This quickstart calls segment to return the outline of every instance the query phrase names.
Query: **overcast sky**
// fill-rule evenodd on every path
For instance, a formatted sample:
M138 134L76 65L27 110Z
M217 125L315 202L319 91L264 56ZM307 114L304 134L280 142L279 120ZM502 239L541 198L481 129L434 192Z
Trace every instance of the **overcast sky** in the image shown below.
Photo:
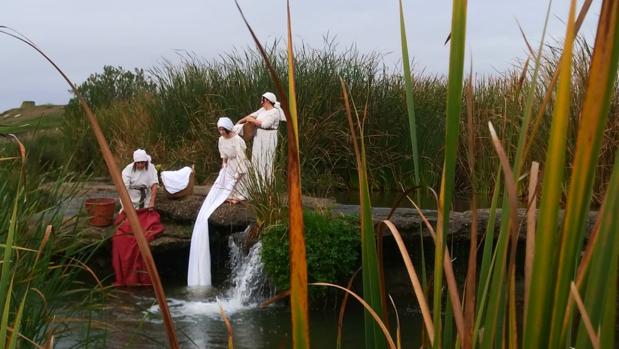
M179 50L191 52L208 59L237 48L242 49L251 45L251 39L232 0L109 0L105 1L71 0L2 0L0 4L0 25L7 25L29 36L58 63L74 82L79 83L106 65L147 68L160 64L164 58L177 62ZM386 63L394 66L401 58L397 0L291 0L294 41L303 41L313 47L321 47L325 34L336 38L340 48L355 43L362 52L377 51L384 54ZM467 30L467 60L472 56L474 71L478 74L490 74L505 70L518 59L526 56L525 47L517 25L518 21L534 45L541 36L547 2L543 0L470 0L469 4ZM0 111L19 106L22 100L35 100L37 104L51 103L64 104L70 97L68 87L58 74L31 49L16 40L2 35L0 39ZM450 30L451 0L404 0L410 54L414 57L415 69L433 73L446 73L450 48L442 44ZM286 37L285 0L238 0L260 39L266 41ZM550 38L560 39L565 31L564 22L568 12L569 0L553 0L549 30ZM581 31L587 38L593 38L601 1L596 1Z

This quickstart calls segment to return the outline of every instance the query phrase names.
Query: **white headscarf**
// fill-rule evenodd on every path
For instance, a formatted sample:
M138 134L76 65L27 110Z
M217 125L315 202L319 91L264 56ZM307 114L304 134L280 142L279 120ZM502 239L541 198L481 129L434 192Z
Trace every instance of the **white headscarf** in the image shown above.
M134 151L133 156L133 161L135 162L139 162L150 161L150 157L146 152L146 151L142 149L138 149Z
M278 111L279 113L279 121L287 122L285 121L287 121L283 109L282 110L281 105L277 100L277 98L275 94L271 92L266 92L261 96L263 97L270 101L273 105Z
M217 122L217 127L220 128L220 127L225 129L229 131L232 131L234 126L234 124L230 118L226 117L220 117Z

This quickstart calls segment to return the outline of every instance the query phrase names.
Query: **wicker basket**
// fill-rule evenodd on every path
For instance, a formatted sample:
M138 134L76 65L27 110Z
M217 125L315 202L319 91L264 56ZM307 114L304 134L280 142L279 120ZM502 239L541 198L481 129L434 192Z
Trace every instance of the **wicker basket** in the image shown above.
M246 141L244 142L249 142L254 138L256 131L256 126L251 123L247 122L243 124L243 133L242 138Z
M162 186L168 197L168 198L173 199L177 199L185 197L193 194L194 185L195 181L195 165L191 165L192 171L190 175L189 180L187 187L180 191L173 194L169 193L166 189L162 182Z

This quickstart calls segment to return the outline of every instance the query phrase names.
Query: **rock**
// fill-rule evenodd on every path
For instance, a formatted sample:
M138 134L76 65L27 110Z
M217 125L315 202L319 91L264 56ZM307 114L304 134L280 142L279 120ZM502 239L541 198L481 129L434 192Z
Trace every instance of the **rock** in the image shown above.
M191 238L192 228L200 208L209 190L209 186L194 186L194 194L180 199L171 199L161 190L157 199L157 209L161 214L166 230L162 236L152 242L153 251L163 251L189 248ZM249 225L256 222L254 214L247 204L241 203L234 205L224 203L211 215L209 222L214 228L211 235L212 240L218 240L225 239L229 235L243 230ZM430 233L422 218L414 208L397 208L393 213L390 218L405 240L417 239L420 228L426 238L430 238ZM469 211L463 212L451 212L447 235L455 240L469 240L473 213ZM359 215L359 206L338 204L333 200L303 196L304 207L315 209L326 209L336 213L351 215ZM85 186L86 190L77 197L74 204L67 208L67 214L75 214L81 206L84 198L101 196L116 197L113 184L90 183ZM489 209L478 209L477 213L478 227L478 235L482 236L485 232L489 217ZM373 219L376 224L390 216L391 209L376 207L373 210ZM423 214L433 229L436 229L438 214L436 210L422 210ZM591 231L598 212L591 211L586 226L587 231ZM497 209L495 227L495 233L500 229L502 211ZM526 225L520 223L519 239L524 240L526 233ZM526 209L518 209L519 220L526 219ZM390 235L389 231L385 229L385 235ZM563 218L563 210L558 213Z

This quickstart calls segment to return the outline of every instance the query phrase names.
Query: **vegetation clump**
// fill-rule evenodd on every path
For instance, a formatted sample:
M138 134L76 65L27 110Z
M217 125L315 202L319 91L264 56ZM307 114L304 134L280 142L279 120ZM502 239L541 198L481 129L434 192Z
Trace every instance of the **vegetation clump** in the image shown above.
M338 215L328 212L304 211L305 239L307 251L308 278L310 282L328 282L340 284L345 284L351 277L359 263L359 226L358 217ZM289 279L290 274L288 250L289 246L288 231L288 224L284 221L266 228L262 233L262 260L266 272L278 290L286 290L290 288ZM310 297L314 300L324 298L327 288L310 288Z

